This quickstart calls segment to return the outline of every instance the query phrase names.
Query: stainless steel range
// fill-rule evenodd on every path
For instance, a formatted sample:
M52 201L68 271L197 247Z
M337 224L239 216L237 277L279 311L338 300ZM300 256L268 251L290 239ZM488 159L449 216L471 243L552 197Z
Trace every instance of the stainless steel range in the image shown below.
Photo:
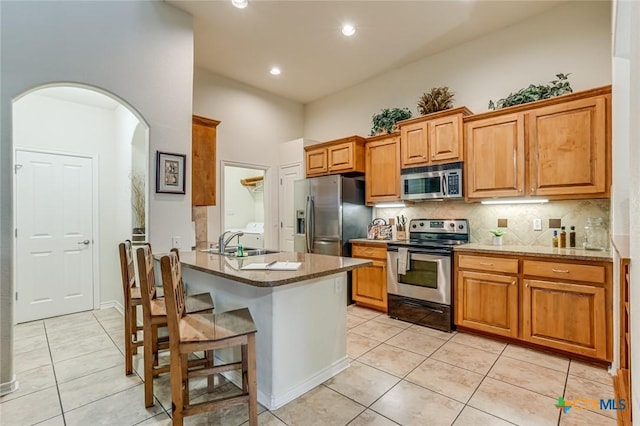
M409 238L406 242L396 241L389 243L387 257L388 265L388 313L390 317L450 332L454 328L452 303L453 297L453 247L469 242L469 228L467 219L412 219L409 225Z

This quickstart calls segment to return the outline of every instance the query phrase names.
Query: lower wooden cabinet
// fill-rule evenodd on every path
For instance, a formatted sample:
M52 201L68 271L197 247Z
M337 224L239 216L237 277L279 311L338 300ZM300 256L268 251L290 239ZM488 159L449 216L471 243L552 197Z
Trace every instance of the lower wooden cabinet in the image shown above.
M457 304L456 311L456 323L463 326L508 337L518 337L518 299L517 276L507 276L467 271L459 271L457 276L456 295Z
M355 269L352 274L352 297L356 304L387 312L387 281L386 244L380 243L352 243L352 257L373 260L373 265L366 267Z
M600 360L612 361L612 301L611 297L612 267L611 262L543 259L539 257L514 256L508 257L466 252L455 254L456 281L455 286L455 321L458 326L519 340L541 346Z
M606 343L605 288L591 285L583 285L570 283L525 279L522 301L523 327L523 339L530 342L599 359L606 359L607 341Z

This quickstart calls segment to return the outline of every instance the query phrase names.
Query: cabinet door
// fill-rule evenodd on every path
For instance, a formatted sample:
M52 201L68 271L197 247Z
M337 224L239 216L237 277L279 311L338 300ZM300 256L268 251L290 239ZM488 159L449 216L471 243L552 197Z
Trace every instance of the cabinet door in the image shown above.
M455 291L456 303L456 324L462 326L499 335L511 337L518 337L518 294L517 277L473 272L469 271L458 271Z
M400 199L400 145L398 136L395 136L381 140L369 142L366 146L366 157L365 178L366 200L367 204L371 204L383 201L396 201Z
M355 302L378 310L387 311L387 294L386 271L386 261L375 260L372 266L360 268L353 270L352 279L352 297Z
M328 164L328 170L330 173L344 171L348 171L354 169L354 144L350 142L339 144L327 148Z
M446 117L429 121L429 132L430 136L429 140L430 162L440 162L463 161L463 156L461 132L462 128L462 114Z
M402 168L419 166L427 164L429 160L428 144L429 130L427 122L418 122L401 127L401 156L402 160L401 165Z
M527 341L595 358L606 359L606 337L605 288L595 286L525 279L522 299L523 307L523 338Z
M322 148L320 149L310 150L306 151L306 176L309 176L325 174L327 173L327 148Z
M608 180L608 139L607 96L599 96L550 106L533 110L529 114L531 187L529 192L533 195L563 195L588 197L609 195Z
M465 139L467 160L464 165L464 170L468 199L473 199L495 197L510 197L524 195L525 157L524 116L519 113L469 122L465 124Z
M220 121L212 120L204 117L192 116L192 205L197 206L212 206L216 205L216 127Z

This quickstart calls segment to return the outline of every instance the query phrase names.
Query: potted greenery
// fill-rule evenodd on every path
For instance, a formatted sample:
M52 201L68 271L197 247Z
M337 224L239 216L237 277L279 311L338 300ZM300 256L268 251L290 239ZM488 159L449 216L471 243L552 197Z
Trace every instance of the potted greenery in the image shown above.
M493 229L489 231L493 234L493 245L497 246L501 246L503 241L502 237L508 231L501 229L497 228L499 229Z
M407 108L393 108L391 109L382 109L381 112L372 116L372 122L373 126L371 130L370 136L373 136L381 134L391 134L396 130L395 127L396 122L411 118L413 113Z
M419 98L417 107L418 111L421 115L425 115L436 112L452 108L453 106L454 93L450 92L448 86L433 88L428 92L425 93Z
M561 73L556 75L557 79L551 81L549 85L537 85L531 84L526 88L524 88L515 93L511 93L505 98L495 102L490 99L488 108L494 110L507 107L559 96L573 91L569 83L568 78L569 74L563 74Z

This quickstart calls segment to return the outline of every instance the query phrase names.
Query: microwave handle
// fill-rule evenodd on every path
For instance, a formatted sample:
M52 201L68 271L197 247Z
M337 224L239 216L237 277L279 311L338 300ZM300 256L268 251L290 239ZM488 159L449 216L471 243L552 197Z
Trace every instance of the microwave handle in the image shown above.
M447 176L448 175L444 174L441 176L442 180L442 193L444 196L448 196L449 195L448 190Z

